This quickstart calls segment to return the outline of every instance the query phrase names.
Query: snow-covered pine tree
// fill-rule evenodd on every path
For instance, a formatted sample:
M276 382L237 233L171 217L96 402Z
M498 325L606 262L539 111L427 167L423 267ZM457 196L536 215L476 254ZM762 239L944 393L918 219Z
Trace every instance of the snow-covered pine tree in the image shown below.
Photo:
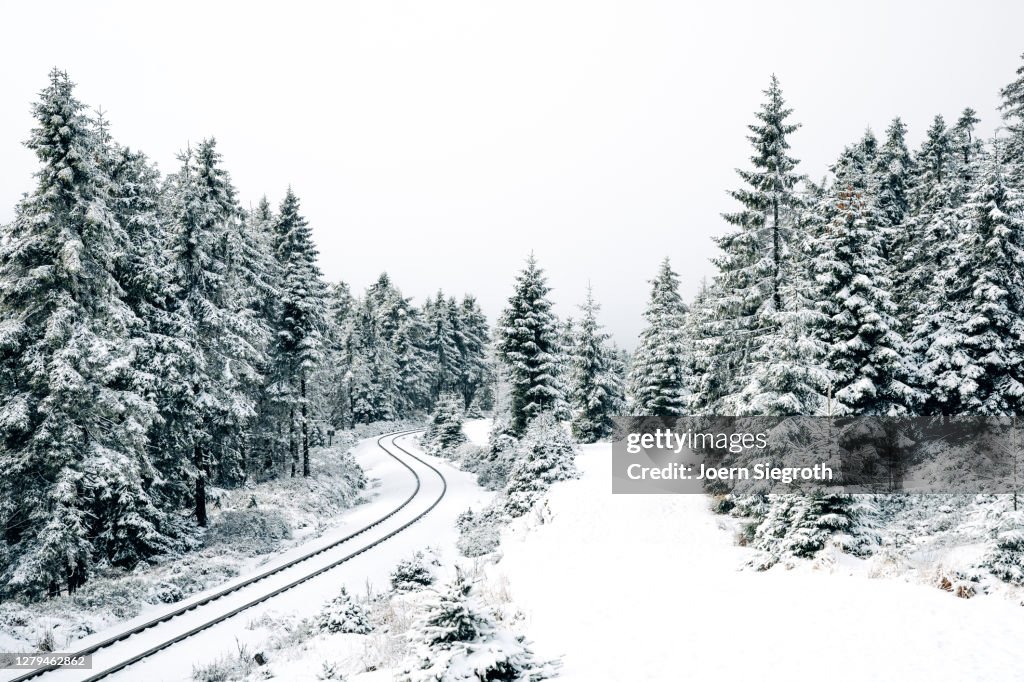
M1005 161L1013 171L1012 177L1019 182L1024 182L1024 63L1016 69L1017 78L1002 89L1000 93L1002 100L999 107L1010 135L1010 140L1005 151L1006 155ZM1024 61L1024 53L1020 57Z
M37 123L27 144L40 160L36 188L21 201L14 221L0 240L0 463L8 480L19 482L0 491L0 515L7 555L15 559L1 569L5 593L22 592L35 596L81 587L98 558L129 566L168 547L164 514L149 494L149 484L157 475L148 457L146 437L156 409L138 390L146 383L136 367L141 323L129 306L116 276L124 254L133 253L129 235L111 207L111 184L98 161L100 144L66 73L54 70L32 111Z
M652 290L644 316L647 325L641 333L639 344L633 356L629 379L629 394L632 414L646 416L670 416L686 414L690 391L686 370L688 365L686 341L683 336L686 323L687 308L679 293L679 277L672 269L669 261L666 257L660 265L657 275L651 280Z
M723 254L714 260L719 272L715 280L714 314L706 337L709 349L727 382L722 388L724 396L740 391L749 379L751 355L761 343L765 330L774 325L765 315L782 308L781 284L785 281L789 247L801 201L796 188L802 177L795 171L798 161L789 155L789 137L800 125L787 122L793 111L786 106L778 80L773 76L765 93L766 99L756 114L757 122L749 126L751 133L748 138L754 149L751 169L736 169L745 186L729 194L741 204L741 210L723 216L736 230L715 240ZM704 400L718 407L718 396L708 396Z
M984 147L981 139L976 136L975 131L977 125L980 121L974 108L966 107L951 132L951 140L957 156L957 165L960 172L961 183L964 188L969 187L973 184L975 179L976 163Z
M435 403L434 410L427 429L422 439L423 448L430 454L450 456L454 449L467 440L462 431L463 417L463 407L461 396L455 392L446 392L441 394Z
M431 390L434 374L429 345L430 328L423 313L415 307L408 306L393 336L391 343L396 362L397 384L394 402L396 411L399 416L410 416L419 411L428 410L434 402Z
M592 288L588 285L586 302L581 306L582 316L576 327L576 334L573 343L571 378L572 433L577 440L584 443L592 443L610 435L615 427L611 417L624 413L624 393L621 375L617 373L616 359L607 334L596 319L600 308L593 296Z
M364 607L353 599L347 589L343 585L339 594L328 602L316 617L316 626L322 632L349 634L369 634L372 630L369 621L369 615Z
M322 364L320 376L321 387L319 394L326 396L324 408L328 422L336 428L345 428L353 424L351 410L349 373L352 359L351 352L353 310L356 303L348 284L344 282L335 282L328 285L326 301L326 330L325 334L326 358Z
M168 248L177 300L175 304L180 326L175 334L176 370L180 378L179 391L164 413L174 431L167 439L181 449L182 475L194 484L193 499L198 525L206 525L206 485L221 475L231 477L243 467L238 442L243 426L255 417L255 398L250 393L263 358L260 331L252 327L246 317L237 316L231 297L238 273L232 272L228 247L242 217L228 173L221 166L221 157L212 138L181 154L182 169L168 178L165 189L165 216L169 229Z
M311 375L317 368L323 355L323 331L326 325L325 312L326 287L317 263L318 254L308 222L301 214L299 201L290 186L280 207L276 227L277 240L276 245L277 258L282 275L280 289L279 316L276 326L276 361L285 368L284 373L291 388L292 403L289 407L290 433L293 423L298 427L298 441L294 435L289 439L292 456L291 476L297 475L298 452L301 445L302 476L310 476L309 447L309 406L308 383Z
M977 184L966 206L967 225L955 245L952 268L942 276L948 310L934 325L923 367L937 411L945 414L1014 415L1024 411L1024 191L1008 177L1005 158L1006 141L994 140L992 152L985 157Z
M403 682L477 682L483 680L498 682L528 681L535 682L552 677L557 673L557 664L537 660L521 636L499 629L492 612L476 597L473 586L460 571L453 581L440 591L428 606L412 637L412 659L397 679Z
M914 171L914 161L906 143L907 128L898 116L890 124L886 131L886 137L874 159L873 168L877 184L876 204L884 225L885 232L882 247L882 255L894 263L899 263L906 248L906 221L910 212L910 188Z
M350 350L349 372L347 377L350 412L355 423L369 423L375 421L397 418L396 401L397 387L401 384L398 363L386 332L385 319L380 318L375 303L380 301L368 293L356 306L353 312L349 344Z
M858 172L845 172L830 190L820 209L830 218L827 228L814 240L812 265L817 285L816 296L821 314L815 332L826 349L825 365L833 375L833 393L839 412L895 416L908 414L918 407L922 396L913 386L913 369L907 361L908 347L899 332L886 264L881 255L880 216L873 199L876 188L870 186L870 177Z
M458 341L459 332L457 314L457 305L454 299L448 298L439 290L434 298L427 301L423 310L427 329L426 348L428 352L432 378L431 394L432 400L437 400L441 394L449 392L457 388L463 373L462 356Z
M476 402L480 411L491 407L482 405L478 393L482 388L494 382L494 372L489 354L490 332L487 320L474 296L466 294L460 304L457 313L460 350L462 354L462 373L459 379L459 388L467 411Z
M559 343L559 326L548 298L549 288L542 270L531 252L526 267L517 277L514 292L499 320L497 351L507 374L510 386L511 427L517 434L525 432L528 422L542 412L562 409L565 402L563 383L559 373L562 350Z
M958 154L953 142L953 137L942 116L936 116L916 157L916 173L912 183L912 212L907 222L906 247L901 254L899 287L895 294L904 328L910 332L912 346L919 353L922 340L928 336L928 330L924 327L934 310L932 304L939 298L934 275L948 269L959 226L956 211L963 199L957 166Z

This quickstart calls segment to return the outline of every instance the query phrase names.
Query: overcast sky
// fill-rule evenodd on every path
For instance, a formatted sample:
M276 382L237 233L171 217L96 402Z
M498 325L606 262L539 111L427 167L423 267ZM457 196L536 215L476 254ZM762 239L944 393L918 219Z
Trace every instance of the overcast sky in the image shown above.
M191 141L214 135L246 206L266 193L276 205L291 183L314 229L325 275L363 289L384 269L417 301L441 288L450 293L474 292L493 320L510 293L514 275L532 249L548 274L559 314L575 314L589 279L603 308L603 319L618 341L632 348L656 263L668 254L680 275L688 299L712 269L713 236L726 230L719 213L734 208L725 191L738 185L734 167L745 165L751 152L744 135L773 71L803 128L791 140L802 171L817 177L868 125L881 136L891 116L902 115L916 144L935 113L953 121L965 105L979 110L985 136L997 126L998 89L1013 79L1024 45L1024 4L999 0L967 2L719 3L554 1L223 3L58 2L5 4L0 19L0 223L10 219L18 196L31 188L35 159L21 144L32 126L29 107L53 65L68 70L83 102L104 108L119 141L147 152L165 173L175 167L175 153Z

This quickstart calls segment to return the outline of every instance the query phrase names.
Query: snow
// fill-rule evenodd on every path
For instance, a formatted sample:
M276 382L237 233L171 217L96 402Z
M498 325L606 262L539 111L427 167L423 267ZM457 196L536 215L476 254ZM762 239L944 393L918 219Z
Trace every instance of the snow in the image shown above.
M1001 598L959 599L944 591L898 578L868 578L864 562L842 554L788 571L780 567L764 573L737 570L753 553L734 544L727 519L710 513L705 495L611 495L610 445L584 446L577 460L583 478L556 484L539 511L513 523L502 535L502 561L489 568L489 579L506 587L526 617L522 626L539 656L564 656L561 680L568 682L715 679L801 680L1002 680L1019 678L1024 627L1021 606Z
M463 432L471 444L482 446L488 446L488 436L492 423L492 419L476 419L474 420L466 420L463 424Z

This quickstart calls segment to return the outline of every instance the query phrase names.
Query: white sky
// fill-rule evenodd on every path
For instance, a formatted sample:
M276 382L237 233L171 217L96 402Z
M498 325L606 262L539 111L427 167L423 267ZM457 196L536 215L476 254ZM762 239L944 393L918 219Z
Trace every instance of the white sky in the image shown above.
M276 205L290 182L314 228L325 274L362 290L385 268L418 301L438 290L476 293L493 321L510 293L515 273L531 249L548 272L559 314L574 314L590 279L617 341L632 348L657 262L670 255L688 298L711 271L712 237L726 228L718 213L734 208L725 191L738 185L733 170L751 155L744 134L773 71L803 127L791 140L802 170L818 178L843 147L870 126L881 136L891 116L903 115L915 144L936 112L954 120L965 105L978 109L986 136L996 125L997 90L1012 79L1024 46L1024 4L995 0L967 2L723 2L715 3L518 0L514 2L408 2L191 3L85 2L7 3L0 11L0 222L10 220L17 197L32 187L33 155L21 145L32 125L29 108L52 65L68 70L86 104L104 107L119 141L147 152L167 173L185 143L214 135L246 206L265 192Z

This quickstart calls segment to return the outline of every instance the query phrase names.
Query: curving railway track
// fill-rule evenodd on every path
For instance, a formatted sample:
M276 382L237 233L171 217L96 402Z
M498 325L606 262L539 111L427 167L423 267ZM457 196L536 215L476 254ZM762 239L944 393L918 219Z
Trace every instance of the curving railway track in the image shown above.
M273 599L367 552L410 527L429 513L442 501L448 489L447 481L438 469L396 443L396 439L420 431L411 430L386 434L377 439L377 446L400 464L414 477L415 487L410 495L384 515L342 538L237 583L185 604L173 610L74 652L73 656L93 655L93 670L43 667L9 678L7 682L26 682L30 680L92 682L105 678L203 632L253 607ZM440 491L433 497L427 492L421 475L430 472L440 480ZM424 495L429 503L424 506Z

